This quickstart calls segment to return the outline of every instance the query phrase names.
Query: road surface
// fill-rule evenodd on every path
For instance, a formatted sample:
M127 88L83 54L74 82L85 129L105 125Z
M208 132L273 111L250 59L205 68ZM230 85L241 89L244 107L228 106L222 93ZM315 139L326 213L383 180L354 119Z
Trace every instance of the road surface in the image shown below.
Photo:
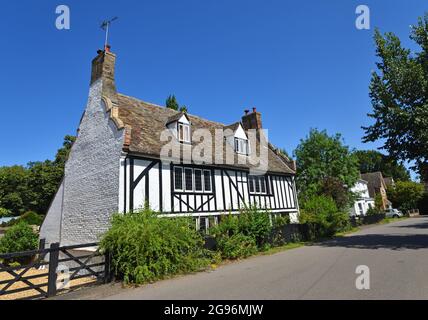
M428 218L413 218L384 225L370 227L348 236L310 246L303 247L268 256L260 256L221 267L214 271L185 276L148 285L135 289L126 289L114 290L109 294L104 293L103 299L139 299L220 300L272 299L276 300L289 299L428 299ZM370 290L360 290L356 288L357 266L368 266L370 273Z

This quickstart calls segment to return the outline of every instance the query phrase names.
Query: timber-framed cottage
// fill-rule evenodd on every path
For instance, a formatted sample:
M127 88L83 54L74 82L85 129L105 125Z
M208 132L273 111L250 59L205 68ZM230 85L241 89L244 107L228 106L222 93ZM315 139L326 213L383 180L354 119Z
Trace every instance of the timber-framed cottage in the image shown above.
M77 139L73 146L66 164L64 177L41 229L41 238L45 238L47 244L57 242L66 245L98 241L100 235L107 230L112 214L119 212L126 214L147 205L166 216L178 216L189 215L194 216L197 228L206 228L218 222L224 214L238 214L245 206L256 205L276 215L289 215L292 220L297 220L299 210L295 182L295 162L289 159L270 144L262 144L262 115L255 109L246 112L240 121L230 125L209 121L193 115L169 109L118 93L115 84L115 71L116 55L107 48L99 51L92 63L91 83L88 102L79 126ZM214 135L219 130L224 132L221 149L232 154L233 161L223 164L215 161L187 162L181 158L166 162L162 157L162 149L167 142L162 142L163 132L170 132L173 140L191 151L198 147L198 142L191 136L199 130L206 130ZM258 152L264 151L264 171L258 175L253 165L240 161ZM256 131L256 140L250 141L249 131ZM212 157L217 157L214 151Z

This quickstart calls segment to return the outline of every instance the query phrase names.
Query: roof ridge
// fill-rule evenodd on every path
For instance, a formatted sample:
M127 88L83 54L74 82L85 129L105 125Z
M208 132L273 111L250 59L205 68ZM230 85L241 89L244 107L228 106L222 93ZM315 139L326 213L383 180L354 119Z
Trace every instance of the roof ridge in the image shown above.
M161 106L156 104L145 101L138 98L127 95L120 93L116 93L119 95L123 97L131 99L136 101L137 102L143 103L148 105L162 109L166 109L166 107L165 106ZM206 119L196 115L186 112L186 115L205 121L215 124L222 125L220 126L226 127L227 125L223 123ZM181 111L172 109L168 109L170 110L177 113L178 114L182 113Z

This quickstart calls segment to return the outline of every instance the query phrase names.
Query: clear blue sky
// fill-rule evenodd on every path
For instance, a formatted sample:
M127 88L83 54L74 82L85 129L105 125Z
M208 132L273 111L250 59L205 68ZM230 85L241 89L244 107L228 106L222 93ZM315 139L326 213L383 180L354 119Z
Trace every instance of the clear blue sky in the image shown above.
M1 112L0 165L25 164L30 161L51 159L67 134L75 134L87 100L91 60L103 43L103 31L98 27L102 19L117 15L120 19L113 26L110 43L118 56L116 77L119 92L163 105L168 94L174 93L182 104L186 104L193 114L224 123L231 123L240 119L244 109L256 106L262 114L265 127L269 129L271 142L292 152L310 128L327 129L329 133L341 132L347 144L354 148L373 149L381 144L362 144L363 130L359 127L371 123L366 115L371 109L368 91L371 70L375 68L375 53L373 41L374 27L395 32L409 45L409 25L415 23L428 7L425 0L365 1L342 0L308 1L191 0L129 1L49 1L20 0L16 1L1 1L0 36L2 43L0 53L0 71ZM60 31L55 28L55 7L60 4L67 4L71 10L71 31ZM371 10L371 31L360 31L355 28L355 8L360 4L367 4Z

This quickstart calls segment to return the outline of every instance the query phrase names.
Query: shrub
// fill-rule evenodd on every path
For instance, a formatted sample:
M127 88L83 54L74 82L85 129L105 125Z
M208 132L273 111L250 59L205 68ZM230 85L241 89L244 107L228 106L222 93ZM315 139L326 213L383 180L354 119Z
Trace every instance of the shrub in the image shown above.
M284 216L280 215L278 216L274 216L273 219L273 229L277 229L289 224L290 224L291 221L289 216Z
M240 232L229 237L221 237L218 241L217 247L220 251L223 258L228 259L232 259L245 258L250 256L256 253L258 249L256 242L252 237L244 235Z
M366 215L368 216L379 215L377 214L382 214L382 210L381 210L378 208L374 207L370 207L367 211Z
M197 232L191 219L183 218L159 218L157 213L146 209L143 211L125 215L116 214L113 218L111 227L102 238L100 245L101 250L112 254L112 262L116 275L127 283L140 284L150 282L176 274L197 271L202 269L210 264L210 253L203 248L204 241L201 235Z
M10 227L15 225L23 221L29 224L30 225L41 226L44 220L44 216L38 214L32 211L28 211L19 217L20 218L15 219L3 224L2 226L6 227Z
M4 254L7 253L19 252L36 250L38 247L38 237L31 228L26 222L22 221L8 229L4 235L4 237L0 239L0 253ZM23 263L27 261L28 257L18 258L5 261L7 264L15 262Z
M332 237L335 233L349 229L349 217L348 213L339 211L333 199L329 197L321 196L313 196L302 204L302 208L300 217L301 223L306 223L310 224L314 235L324 237Z
M238 220L238 224L239 232L255 240L256 243L259 248L265 245L268 238L272 231L272 224L269 212L260 210L254 206L249 208L242 210Z
M381 195L380 194L376 194L375 197L375 208L379 210L382 210L383 206L383 199Z
M3 208L0 207L0 218L9 217L11 216L11 211L7 209Z
M268 241L273 229L269 213L258 209L255 207L251 207L242 210L240 216L234 216L230 215L223 217L220 224L212 228L210 232L217 241L217 248L221 253L223 258L230 259L244 258L260 250L266 250L269 246Z
M31 211L28 211L19 218L31 225L41 226L44 220L44 216L40 215L35 212Z

